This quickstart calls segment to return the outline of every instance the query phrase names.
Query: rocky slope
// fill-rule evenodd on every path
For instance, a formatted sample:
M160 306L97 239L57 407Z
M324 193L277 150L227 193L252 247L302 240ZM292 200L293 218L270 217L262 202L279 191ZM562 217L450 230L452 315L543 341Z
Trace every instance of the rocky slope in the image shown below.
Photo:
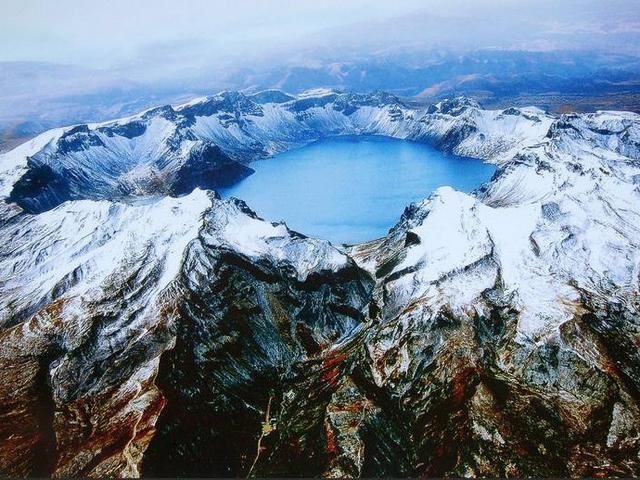
M565 116L554 123L544 141L519 153L475 198L444 188L424 202L409 209L386 239L353 248L353 254L378 278L375 296L380 307L379 326L367 339L364 354L367 366L361 373L367 388L381 393L383 408L404 420L405 432L390 437L413 462L394 474L521 476L630 476L638 474L638 394L640 366L637 348L639 340L638 285L640 275L638 161L640 132L637 115L604 113L584 116ZM389 468L400 453L384 452L375 468Z
M185 429L185 450L191 441L209 461L223 463L195 440L193 424L205 418L222 434L234 425L219 422L231 416L247 429L219 442L231 450L236 442L245 447L260 426L255 411L265 405L269 387L275 392L293 364L314 356L327 346L336 344L365 320L360 312L367 301L373 282L354 262L327 242L307 239L289 231L284 225L260 221L241 201L222 201L200 190L179 199L166 198L147 205L127 205L85 200L65 204L41 215L19 215L3 227L2 272L2 310L0 342L3 441L0 456L3 472L16 475L52 473L57 476L139 475L142 456L153 436L167 397L175 401L167 408L180 410L160 423L163 428L157 436L158 450L167 450L159 464L178 468L188 461L174 449L175 430ZM206 462L193 468L206 468ZM172 353L160 358L171 347Z
M640 474L640 300L640 116L613 112L552 117L536 109L486 111L470 100L455 99L418 111L385 94L359 95L316 92L294 98L280 92L265 92L253 97L227 93L113 122L50 131L0 158L0 473L11 475L97 476L519 476L635 476ZM497 175L471 196L443 187L425 201L409 206L387 237L347 248L312 239L258 218L244 203L201 190L249 173L246 162L329 134L371 133L418 140L497 163Z

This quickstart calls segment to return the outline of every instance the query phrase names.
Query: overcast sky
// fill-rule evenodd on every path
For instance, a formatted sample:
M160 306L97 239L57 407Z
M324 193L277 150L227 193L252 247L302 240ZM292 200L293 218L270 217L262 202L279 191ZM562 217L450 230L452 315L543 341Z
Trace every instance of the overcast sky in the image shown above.
M129 66L179 57L191 66L214 61L250 62L271 53L283 51L293 53L317 46L336 49L367 48L415 43L424 46L463 48L482 47L557 48L602 45L611 50L628 51L637 47L629 44L629 37L640 33L640 1L636 0L392 0L379 1L365 0L243 0L223 1L201 0L103 0L92 2L77 0L2 0L0 20L0 61L43 61L97 67Z
M199 49L212 44L218 48L221 55L228 54L226 48L243 48L249 46L261 49L299 39L311 33L356 22L380 20L409 13L420 8L421 1L385 2L331 0L315 1L287 0L283 1L257 0L214 1L206 0L104 0L93 2L70 0L4 0L0 19L0 47L3 60L49 60L58 62L103 64L134 58L157 46L192 44L192 48Z

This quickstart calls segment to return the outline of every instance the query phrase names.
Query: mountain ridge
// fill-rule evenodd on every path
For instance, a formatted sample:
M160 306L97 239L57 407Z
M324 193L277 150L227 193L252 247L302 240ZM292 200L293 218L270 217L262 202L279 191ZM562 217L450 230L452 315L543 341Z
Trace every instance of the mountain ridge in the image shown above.
M182 194L195 187L214 189L239 180L253 172L247 165L252 161L332 135L355 134L375 134L430 143L437 147L459 154L497 161L498 154L507 155L509 150L526 141L526 135L539 136L552 121L552 117L532 108L505 115L499 111L485 111L475 102L461 97L425 108L408 107L395 96L381 92L366 95L317 90L286 101L261 104L238 92L223 92L213 96L199 98L181 105L156 107L123 119L97 124L85 124L53 130L2 156L4 163L13 168L2 173L4 187L0 192L30 211L43 211L68 199L91 198L125 198L132 196L159 194ZM490 132L490 125L499 125L499 129Z
M374 98L316 91L297 100L263 106L234 94L147 111L122 122L56 130L0 157L0 406L0 471L9 475L96 476L382 476L632 476L640 474L640 357L636 349L640 336L640 116L622 111L553 116L536 109L482 110L475 102L459 99L421 108L409 107L383 95ZM193 150L209 142L235 163L310 141L317 133L335 134L347 130L430 142L443 149L492 161L498 168L493 178L469 195L442 186L425 200L408 206L385 237L354 246L335 246L260 218L240 199L224 199L197 187L185 195L165 194ZM33 169L28 159L55 168L60 160L87 183L76 183L75 197L31 213L12 201L13 186ZM168 175L161 187L125 197L95 188L90 179L113 175L116 151L138 152ZM19 202L40 201L28 191ZM56 183L40 182L55 193ZM103 162L92 170L88 160Z

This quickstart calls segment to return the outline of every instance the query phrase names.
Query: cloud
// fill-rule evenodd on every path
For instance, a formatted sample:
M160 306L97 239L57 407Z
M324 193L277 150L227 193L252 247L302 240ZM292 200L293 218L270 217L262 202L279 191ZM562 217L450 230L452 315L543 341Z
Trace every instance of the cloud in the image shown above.
M215 76L222 80L232 69L253 68L275 62L309 65L328 58L332 62L349 61L350 57L375 56L390 52L421 52L440 49L465 51L478 48L517 49L541 51L579 48L638 54L640 31L640 13L635 0L564 0L560 2L549 0L397 0L393 2L362 0L324 0L320 2L293 0L246 0L238 1L184 0L180 2L165 0L103 0L97 3L74 0L30 0L4 0L0 26L0 61L41 61L107 69L139 81L149 81Z

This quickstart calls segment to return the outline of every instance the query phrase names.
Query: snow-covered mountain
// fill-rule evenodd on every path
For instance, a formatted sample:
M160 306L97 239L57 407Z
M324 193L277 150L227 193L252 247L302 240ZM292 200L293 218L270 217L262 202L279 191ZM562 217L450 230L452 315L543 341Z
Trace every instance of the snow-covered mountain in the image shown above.
M103 124L70 127L48 132L0 157L0 472L13 475L153 476L293 476L632 476L640 474L640 249L640 115L618 112L552 116L534 108L488 111L464 97L417 109L387 94L364 95L317 91L294 97L275 90L250 96L229 92ZM241 200L222 200L209 190L251 173L249 162L330 135L363 133L408 138L497 164L493 179L470 196L444 186L424 201L407 207L386 237L346 248L310 238L258 217Z
M247 163L330 135L353 134L375 134L428 142L457 153L498 161L515 148L543 136L553 119L537 109L494 111L484 111L474 102L462 98L421 109L409 108L395 97L382 93L363 95L316 91L295 98L279 92L268 91L249 97L237 92L227 92L193 101L183 105L155 108L136 116L101 124L72 126L47 132L3 157L0 163L0 195L8 196L29 212L45 211L69 199L122 199L138 196L184 194L196 187L215 188L232 183L252 173Z

